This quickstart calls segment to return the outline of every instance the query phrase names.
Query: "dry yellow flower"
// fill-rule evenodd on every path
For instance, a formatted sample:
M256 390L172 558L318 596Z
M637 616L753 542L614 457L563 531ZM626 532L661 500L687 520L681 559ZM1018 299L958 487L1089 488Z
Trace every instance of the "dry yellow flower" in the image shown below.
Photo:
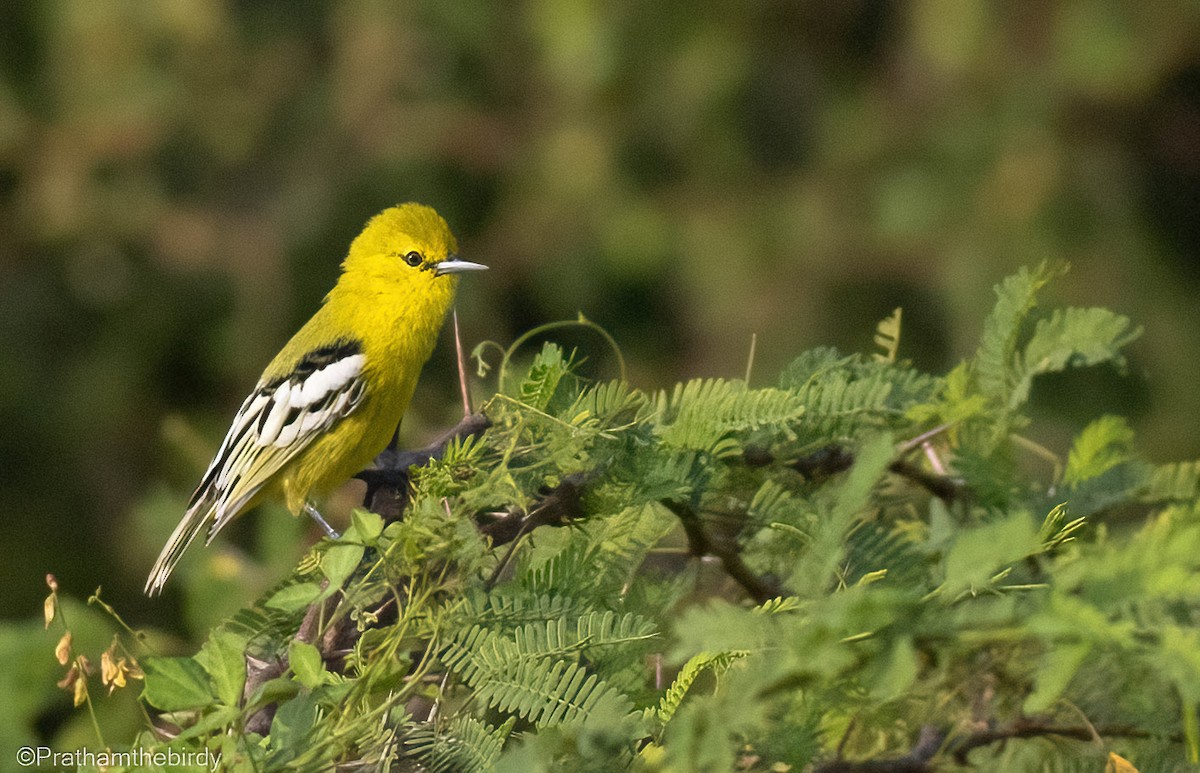
M60 665L66 665L70 658L72 639L72 635L70 631L66 631L62 636L56 646L55 651L56 658Z
M115 660L112 654L112 647L101 654L101 676L102 684L107 685L113 684L119 676L119 671ZM123 686L123 682L120 686Z
M128 679L143 679L143 673L135 661L131 663L126 657L116 655L117 642L114 638L113 644L101 655L101 680L103 685L107 686L110 696L115 689L126 687Z
M71 688L79 677L80 673L78 666L73 664L63 678L56 683L56 686L62 689L67 689Z
M88 692L87 687L87 682L86 678L79 678L75 680L74 687L73 706L78 707L86 701Z

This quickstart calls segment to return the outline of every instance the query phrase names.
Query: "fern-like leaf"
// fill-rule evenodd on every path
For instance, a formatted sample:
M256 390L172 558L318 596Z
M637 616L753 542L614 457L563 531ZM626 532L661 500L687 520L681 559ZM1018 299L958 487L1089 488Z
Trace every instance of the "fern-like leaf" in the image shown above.
M653 504L626 508L617 514L584 523L574 528L564 545L560 535L545 535L543 542L549 543L546 558L541 555L541 545L530 553L518 572L518 579L526 589L538 594L568 588L581 598L598 600L613 597L615 592L641 564L648 551L674 527L674 520Z
M540 624L528 624L514 630L513 635L519 649L523 651L539 651L549 653L566 653L647 640L657 635L654 625L638 615L629 613L619 615L611 610L591 612L572 621L561 619Z
M538 659L513 663L504 661L488 662L487 679L479 678L474 685L476 698L491 708L525 719L541 727L585 720L592 711L608 714L627 713L632 710L631 702L581 665L557 659Z
M862 524L851 532L846 542L844 581L850 586L870 575L883 572L891 583L910 584L920 576L929 560L913 531L873 522Z
M497 728L468 715L459 715L449 722L446 728L439 730L431 725L422 724L411 730L405 738L406 756L419 762L427 773L485 773L492 770L515 723L515 718L511 718Z
M1140 498L1148 501L1186 501L1195 499L1200 493L1200 461L1183 462L1163 464L1153 467Z
M732 451L734 446L726 441L730 433L757 429L766 426L778 428L795 422L804 414L805 406L795 393L773 388L749 390L744 383L717 379L697 379L678 385L669 396L663 391L655 400L660 422L656 431L663 443L676 448L700 450L718 456Z
M1124 419L1116 416L1106 415L1095 420L1085 427L1073 443L1063 475L1064 485L1075 485L1098 476L1129 459L1133 437L1133 432Z
M1039 321L1034 333L1025 348L1007 404L1010 409L1015 409L1027 400L1033 378L1041 374L1061 371L1070 366L1090 366L1109 361L1121 363L1120 350L1140 335L1141 329L1133 326L1128 318L1101 308L1069 308L1064 310L1057 310L1048 318Z
M893 313L878 323L874 340L875 344L883 349L883 354L877 353L873 354L873 359L880 362L889 363L895 363L900 341L902 309L898 307Z
M736 661L750 654L748 650L731 650L719 652L701 652L689 658L665 692L657 705L644 710L643 715L645 719L655 721L661 725L666 725L674 716L682 704L685 697L698 677L706 671L710 671L718 675L722 674Z
M587 608L579 599L563 594L535 594L502 588L486 594L476 592L468 596L461 611L463 621L471 621L485 628L511 630L523 625L548 622L569 617L576 617L587 613Z
M1005 279L996 287L997 303L985 322L981 342L974 359L974 371L980 391L991 400L1007 406L1015 380L1012 374L1022 323L1036 304L1037 291L1063 270L1050 270L1044 262L1036 269L1021 268L1017 273Z
M554 396L562 379L568 374L571 368L571 362L563 356L562 349L554 344L547 342L530 367L525 379L519 384L518 393L520 400L525 404L538 410L546 410Z

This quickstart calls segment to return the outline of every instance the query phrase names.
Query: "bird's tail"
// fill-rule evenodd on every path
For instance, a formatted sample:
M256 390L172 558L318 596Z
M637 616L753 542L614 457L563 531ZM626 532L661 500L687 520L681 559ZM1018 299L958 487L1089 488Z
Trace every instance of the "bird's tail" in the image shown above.
M208 496L202 496L193 502L171 535L157 559L148 577L144 591L147 595L152 596L159 594L177 564L188 547L202 531L212 523L219 503Z

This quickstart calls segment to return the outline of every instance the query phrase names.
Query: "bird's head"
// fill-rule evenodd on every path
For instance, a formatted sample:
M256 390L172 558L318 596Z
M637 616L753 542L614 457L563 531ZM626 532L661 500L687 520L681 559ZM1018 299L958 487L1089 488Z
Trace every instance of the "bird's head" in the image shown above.
M370 220L363 231L353 242L343 266L343 280L372 285L376 291L394 290L437 296L452 297L459 273L487 269L484 265L459 259L457 242L445 220L431 207L411 202L389 208Z

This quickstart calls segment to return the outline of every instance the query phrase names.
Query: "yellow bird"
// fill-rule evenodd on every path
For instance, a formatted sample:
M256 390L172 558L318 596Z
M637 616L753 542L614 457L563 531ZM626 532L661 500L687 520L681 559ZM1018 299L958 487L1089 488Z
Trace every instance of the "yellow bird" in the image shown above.
M228 433L151 571L145 589L150 596L159 593L188 545L205 529L208 543L229 522L266 496L281 497L294 515L306 510L324 524L312 503L366 467L387 445L412 397L420 370L430 356L456 291L459 273L486 269L484 265L459 259L455 239L444 219L428 206L407 202L373 217L351 245L336 286L326 296L321 307L272 360L234 418Z

